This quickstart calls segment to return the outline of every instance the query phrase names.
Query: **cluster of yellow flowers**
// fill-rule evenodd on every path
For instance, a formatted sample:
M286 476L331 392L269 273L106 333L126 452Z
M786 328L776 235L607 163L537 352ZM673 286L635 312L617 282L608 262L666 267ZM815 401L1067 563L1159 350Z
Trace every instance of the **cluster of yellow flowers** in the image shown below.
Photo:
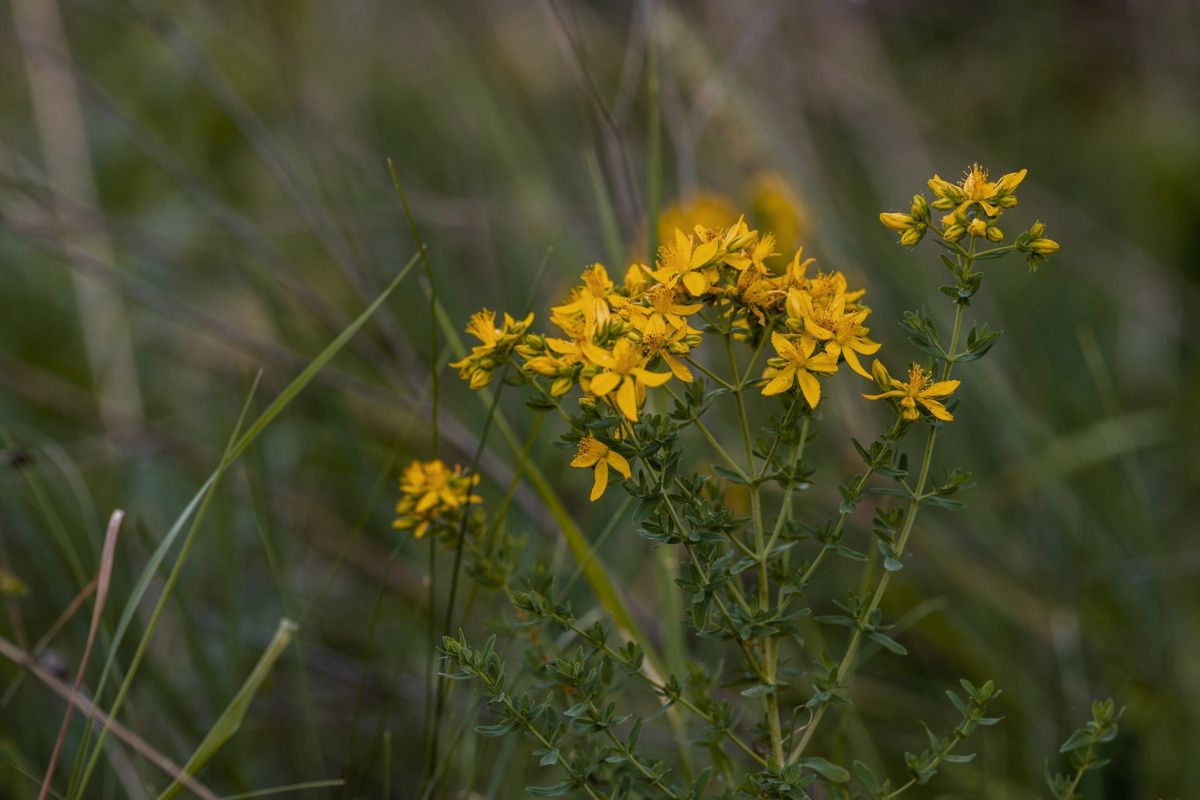
M494 328L492 311L478 312L468 330L481 341L467 358L453 365L478 389L511 351L522 358L521 370L528 376L549 379L548 393L558 399L578 384L586 402L607 401L629 421L637 421L648 389L661 386L673 378L691 383L690 355L702 340L702 331L691 323L708 307L718 322L745 337L752 328L775 328L771 338L779 357L770 360L763 394L776 395L798 384L809 405L815 408L821 396L816 376L835 373L842 358L857 373L869 378L857 356L878 351L863 323L871 311L860 303L865 290L850 291L842 272L807 274L815 259L805 259L801 248L781 271L772 268L767 261L776 256L774 235L751 230L743 219L723 229L697 225L689 234L677 228L671 241L660 248L654 268L634 262L618 285L602 263L587 268L564 304L552 307L550 319L562 336L546 336L527 332L530 318L516 322L506 315L503 327Z
M1028 173L1025 169L1003 175L998 181L989 181L987 170L974 163L966 172L962 180L952 183L935 174L927 183L935 198L931 205L923 195L915 195L909 213L885 212L880 214L880 220L887 228L901 234L900 243L913 248L921 241L933 222L931 209L950 212L941 217L938 232L945 241L956 242L967 236L999 243L1005 236L997 224L1004 211L1018 205L1015 191ZM1031 266L1059 249L1058 243L1044 236L1045 226L1037 222L1021 239L1020 248L1029 257Z
M397 518L392 526L399 530L413 530L415 538L422 538L430 529L445 526L457 528L468 505L481 503L481 498L471 492L481 477L477 474L468 476L458 464L452 469L439 459L426 462L413 462L404 471L400 480L401 497L396 507Z
M841 271L808 273L816 259L805 258L801 246L786 264L776 263L776 235L751 229L743 217L728 226L717 222L722 208L708 203L703 220L689 230L677 226L657 252L653 266L632 262L618 284L603 264L588 266L564 303L551 308L550 319L559 335L532 333L533 314L517 319L506 313L498 325L495 312L485 309L473 315L467 329L479 342L468 355L452 365L474 390L488 385L498 368L518 357L518 369L557 401L579 386L584 404L605 403L630 424L638 420L649 390L672 381L693 382L693 351L702 343L704 327L759 345L768 336L774 352L762 374L762 395L775 396L796 389L811 410L821 402L821 378L835 374L843 363L862 377L875 380L882 392L864 397L896 401L903 419L916 422L923 410L944 423L953 419L943 402L958 388L958 381L936 381L918 364L911 365L906 382L893 378L877 359L868 373L860 358L880 350L865 323L872 312L862 301L866 289L851 289ZM909 213L888 212L879 215L884 226L901 234L901 244L914 247L932 228L954 248L963 237L1000 243L1005 236L997 224L1004 211L1017 205L1015 192L1027 173L1022 169L990 182L985 169L973 164L957 184L934 175L928 183L935 200L916 195ZM422 480L468 480L434 462L410 467L398 527L428 526L422 512L446 501L445 508L458 508L435 489L424 490ZM631 468L624 457L590 434L580 441L573 466L595 470L592 500L604 493L610 468L628 478ZM1045 236L1045 227L1038 222L1008 247L1024 253L1033 267L1059 247ZM931 209L948 212L935 224ZM469 486L460 485L462 499L469 497ZM681 207L676 215L681 221L690 211Z
M694 226L690 233L676 228L673 237L660 248L653 268L635 261L618 284L602 263L589 266L564 303L551 309L550 320L561 335L553 336L529 332L532 316L517 321L507 314L497 327L493 311L475 313L467 330L479 341L468 356L453 365L476 390L487 384L497 367L516 354L525 377L545 380L548 393L557 400L579 386L583 403L606 403L629 422L637 422L648 391L674 379L692 383L691 355L704 336L693 324L698 317L745 340L769 334L776 356L768 360L762 393L771 397L796 387L812 409L822 397L818 378L835 374L842 361L863 377L870 378L858 357L878 351L864 323L871 312L861 302L865 289L850 290L842 272L808 274L815 261L797 250L788 264L773 268L770 262L778 255L774 235L750 229L743 218L728 227ZM573 465L595 470L594 500L604 492L610 467L628 478L629 466L624 458L594 437L583 438Z

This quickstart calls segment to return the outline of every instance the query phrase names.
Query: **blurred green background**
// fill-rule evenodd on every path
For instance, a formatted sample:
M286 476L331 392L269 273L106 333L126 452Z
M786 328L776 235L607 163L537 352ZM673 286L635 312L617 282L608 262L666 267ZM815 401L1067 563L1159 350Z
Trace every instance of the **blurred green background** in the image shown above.
M1040 218L1063 249L1036 275L1015 260L989 266L975 317L1005 331L998 347L965 380L961 411L936 460L975 472L967 512L924 515L912 560L887 601L888 616L903 618L910 658L874 657L861 669L848 741L870 729L895 775L900 753L924 742L915 718L951 724L941 692L961 676L1002 686L1004 724L976 735L979 760L941 775L922 797L1037 797L1044 761L1101 696L1127 707L1112 766L1087 788L1089 798L1193 798L1200 773L1200 360L1189 332L1200 302L1200 4L1188 0L957 4L918 2L310 2L214 4L128 0L9 0L0 13L0 435L0 566L29 589L0 599L0 634L27 649L42 637L94 573L108 513L127 510L106 621L109 631L154 546L215 465L257 370L264 370L258 411L406 264L415 250L385 163L393 158L428 246L440 297L456 324L480 306L519 311L544 258L534 309L545 310L593 260L614 264L596 186L611 194L614 227L631 248L644 239L647 176L646 36L652 18L660 47L666 202L712 190L747 208L753 175L777 174L803 202L805 250L869 288L875 333L896 362L908 356L899 311L928 302L941 315L935 247L902 250L875 217L903 207L934 171L951 178L975 160L1000 173L1028 167L1009 235ZM359 796L379 796L389 762L393 797L412 797L422 761L427 554L389 529L399 465L429 454L429 285L415 272L330 367L238 463L217 495L120 720L182 763L248 674L282 615L301 619L301 629L237 735L201 777L227 793L348 774ZM34 795L58 731L64 704L28 675L0 710L0 798ZM521 797L521 786L548 781L520 747L467 737L460 743L449 796ZM833 509L837 477L856 468L847 436L872 437L880 419L837 381L824 427L825 469L805 500L817 520ZM626 521L601 551L653 636L661 633L648 546ZM487 409L444 369L440 412L446 458L469 463ZM592 537L618 501L587 506L588 479L568 472L549 419L533 454ZM165 781L134 752L113 745L102 761L94 796L153 796ZM519 489L510 526L529 535L529 556L564 557L555 527L531 491ZM86 640L90 603L38 655L43 665L70 681ZM484 495L502 496L515 459L495 436L482 462ZM512 391L502 404L523 441L533 420ZM470 623L475 637L500 610L479 606ZM472 692L457 692L458 719L475 712ZM871 536L866 512L851 533L861 545ZM0 677L7 688L20 669L4 660ZM595 604L580 590L577 613Z

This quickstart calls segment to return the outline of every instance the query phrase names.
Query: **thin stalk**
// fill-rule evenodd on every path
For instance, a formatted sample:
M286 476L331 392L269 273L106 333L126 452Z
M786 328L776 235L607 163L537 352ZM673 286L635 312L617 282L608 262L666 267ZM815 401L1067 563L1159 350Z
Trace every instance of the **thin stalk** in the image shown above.
M948 748L942 756L934 760L930 765L930 769L938 767L953 750L965 737L961 732L956 730ZM913 786L917 785L917 778L910 778L907 782L881 798L881 800L892 800ZM1082 771L1076 775L1076 783L1082 776Z
M776 762L782 765L784 757L782 726L776 682L777 654L772 637L768 635L762 641L763 679L770 689L765 697L772 754ZM750 495L754 532L754 548L756 552L758 581L758 607L761 612L771 606L771 595L767 562L767 550L760 486L757 482L752 482ZM744 375L739 373L730 334L725 334L724 339L730 369L735 385L734 395L749 474L755 474L757 470L744 395Z
M685 360L689 365L694 367L700 371L723 388L729 391L735 391L735 386L727 381L722 377L691 357L686 355Z
M606 727L604 731L610 740L621 754L633 765L638 772L660 790L664 795L672 800L678 800L678 796L646 767L627 746L625 742L614 734L611 729ZM599 718L602 712L589 700L588 705L594 717Z
M748 483L752 482L751 478L728 452L716 439L712 433L697 416L693 416L688 419L693 423L713 449L730 468L737 473L739 477ZM670 397L683 405L682 399L667 385L663 386Z

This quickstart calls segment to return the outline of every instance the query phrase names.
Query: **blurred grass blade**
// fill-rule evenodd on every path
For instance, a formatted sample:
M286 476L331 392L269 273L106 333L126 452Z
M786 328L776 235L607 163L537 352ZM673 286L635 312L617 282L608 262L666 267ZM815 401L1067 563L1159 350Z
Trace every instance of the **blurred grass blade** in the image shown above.
M275 795L319 789L336 788L342 787L345 783L340 779L323 779L266 788L238 794L225 796L220 800L250 800L254 798L266 797Z
M19 665L47 687L66 701L77 706L83 716L109 726L114 736L119 739L143 758L166 774L181 781L192 793L204 800L218 800L218 796L193 778L182 774L180 767L133 732L111 719L89 699L58 678L36 660L6 639L0 636L0 655Z
M183 767L183 774L193 775L207 763L238 731L253 700L257 695L275 663L287 647L298 627L293 621L285 617L281 620L273 638L248 677L230 703L222 713L196 750ZM177 795L183 787L176 779L159 796L159 800L167 800Z
M106 531L100 564L96 580L96 595L90 627L73 686L74 691L79 692L82 683L100 625L110 585L116 544L124 518L124 511L117 509L112 512ZM54 773L69 727L74 708L74 704L68 704L64 715L39 794L39 800L44 800L50 792Z
M622 238L608 188L597 157L593 149L589 148L583 151L583 157L603 231L606 255L609 263L615 266L624 262L625 256Z
M395 290L417 262L419 255L414 255L384 291L312 361L292 381L244 433L238 436L241 426L241 419L218 466L184 510L154 553L139 578L122 614L106 663L96 690L96 696L100 697L107 676L114 663L120 644L152 579L189 518L199 508L198 512L141 640L128 673L110 711L110 719L116 718L161 612L170 594L191 542L219 480L225 471L365 324ZM97 762L108 728L107 724L100 732L96 745L72 796L82 796Z
M231 462L237 458L278 415L308 384L312 379L345 345L377 311L400 284L418 260L419 254L415 254L395 278L361 314L332 341L280 394L250 427L234 447L226 461Z

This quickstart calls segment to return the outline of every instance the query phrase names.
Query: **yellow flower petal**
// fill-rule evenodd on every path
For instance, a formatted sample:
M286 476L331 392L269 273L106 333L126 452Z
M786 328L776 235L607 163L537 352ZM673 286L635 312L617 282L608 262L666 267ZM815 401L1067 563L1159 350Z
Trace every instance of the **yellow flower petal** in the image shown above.
M623 414L631 421L636 421L638 417L636 385L634 380L628 378L621 383L617 393L617 404Z
M640 383L653 388L660 387L669 381L672 376L670 372L662 373L658 373L643 369L638 369L634 371Z
M856 373L865 378L870 379L873 377L863 367L854 349L850 347L847 347L842 350L842 353L848 366Z
M933 416L942 421L949 422L953 420L953 415L938 401L920 397L919 401Z
M608 476L608 464L602 460L597 463L595 470L593 487L590 493L589 499L593 502L600 498L606 489Z
M771 380L767 383L761 392L765 396L772 396L777 395L787 390L792 386L796 373L796 368L791 366L786 366L779 370Z
M606 457L606 462L627 479L631 477L631 469L627 460L619 454L610 450Z
M691 295L698 296L704 293L708 287L708 282L701 273L692 271L687 273L682 277L682 281Z
M621 376L614 372L604 372L594 377L591 382L590 386L590 390L593 395L600 397L607 396L621 381Z
M797 370L796 377L804 397L811 407L815 409L820 401L821 393L820 383L817 378L810 373L804 370Z
M594 466L602 458L603 454L596 452L586 452L575 455L569 466L581 468L589 468Z
M959 386L962 381L956 380L948 380L934 383L923 390L920 394L924 397L943 397L948 396L954 392Z

